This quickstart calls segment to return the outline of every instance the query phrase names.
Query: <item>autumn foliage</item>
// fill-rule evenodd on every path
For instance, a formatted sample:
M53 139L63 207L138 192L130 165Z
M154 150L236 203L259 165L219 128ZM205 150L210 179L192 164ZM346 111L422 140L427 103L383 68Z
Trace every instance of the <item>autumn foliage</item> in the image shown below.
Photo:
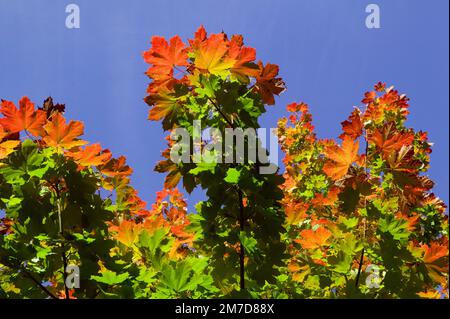
M200 120L207 127L219 130L259 128L258 119L285 89L277 65L256 60L256 50L246 46L241 35L209 34L200 26L193 38L184 43L178 35L170 39L154 36L143 58L150 65L146 73L150 80L145 101L149 106L149 120L161 122L167 136L168 147L154 170L166 174L165 186L150 206L142 200L130 182L132 172L124 156L116 157L98 143L91 144L83 139L84 123L65 119L65 105L54 104L50 97L39 108L25 96L17 103L2 100L0 124L0 298L217 298L228 297L263 298L448 298L448 217L445 204L432 192L433 183L425 174L430 164L431 144L426 133L408 128L405 123L409 112L409 98L383 83L376 84L342 124L342 134L336 139L317 139L308 104L293 103L286 106L290 116L279 120L277 136L284 155L282 173L262 174L259 169L264 163L247 159L236 164L204 160L219 157L217 150L210 147L214 139L203 141L203 160L173 163L169 154L176 141L172 134L177 127L194 133L193 120ZM205 190L206 198L195 206L196 212L189 212L179 184L189 193L198 187ZM79 265L80 287L75 289L66 283L68 265ZM224 148L223 153L236 151Z
M317 139L307 105L294 103L287 107L291 117L279 120L279 135L281 146L286 154L284 160L285 168L283 190L283 203L287 217L290 258L288 268L293 281L305 286L300 295L333 297L346 296L353 297L402 298L448 296L448 217L445 204L432 193L433 182L423 174L428 169L431 146L426 133L405 127L406 118L409 112L409 98L379 82L373 91L366 93L360 108L355 108L347 120L341 123L343 132L339 137L340 141ZM373 273L376 266L376 279Z

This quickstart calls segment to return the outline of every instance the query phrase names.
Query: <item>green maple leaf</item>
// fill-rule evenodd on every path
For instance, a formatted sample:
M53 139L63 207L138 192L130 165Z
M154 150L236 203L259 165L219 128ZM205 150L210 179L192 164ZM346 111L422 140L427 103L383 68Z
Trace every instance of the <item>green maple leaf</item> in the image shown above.
M227 174L225 178L223 179L227 182L231 184L237 184L239 181L240 175L240 171L234 168L231 168L227 170Z
M113 271L107 270L102 273L101 276L91 276L91 279L96 281L102 283L109 285L114 285L119 284L123 282L127 279L129 278L129 273L126 272L118 275L117 273Z

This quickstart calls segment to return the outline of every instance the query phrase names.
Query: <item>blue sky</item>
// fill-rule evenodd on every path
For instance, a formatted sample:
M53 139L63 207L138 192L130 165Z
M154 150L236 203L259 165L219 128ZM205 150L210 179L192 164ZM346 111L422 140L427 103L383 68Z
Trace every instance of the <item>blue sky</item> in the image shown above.
M0 0L0 98L17 101L24 94L40 104L50 94L56 101L67 104L67 117L85 122L86 139L92 142L100 142L117 156L123 154L134 169L133 183L145 201L153 202L156 191L161 189L164 176L152 170L165 146L160 123L146 121L148 108L143 101L148 80L144 74L147 67L140 54L147 49L152 35L172 36L177 34L186 40L202 24L211 32L239 33L244 35L246 44L257 49L258 59L280 65L281 74L289 88L268 111L261 120L262 127L275 127L277 119L285 114L285 105L294 101L305 101L310 105L318 135L322 137L338 137L341 123L360 101L363 94L380 80L394 86L411 97L411 113L408 125L418 130L426 130L434 144L430 175L436 182L435 193L448 203L449 167L449 85L448 0L417 1L407 0L374 1L348 0L344 1L326 0L249 0L213 1L209 0L173 1L136 0L130 1L110 0L106 1L78 0L67 1L21 0ZM377 3L381 10L381 29L366 29L366 6L371 3ZM81 29L67 29L65 8L70 2L80 6ZM196 191L190 201L190 207L202 196Z

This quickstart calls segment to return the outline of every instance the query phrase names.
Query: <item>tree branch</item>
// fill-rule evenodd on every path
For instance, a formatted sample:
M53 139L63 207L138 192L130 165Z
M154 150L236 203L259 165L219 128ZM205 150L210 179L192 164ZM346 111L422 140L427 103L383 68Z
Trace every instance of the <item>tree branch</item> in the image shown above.
M234 124L222 111L215 101L210 98L207 99L212 103L215 108L223 118L233 129L235 128Z
M363 247L360 258L358 270L355 283L355 287L358 287L360 275L362 270L362 266L364 259L365 248ZM367 160L368 146L367 131L365 131L364 136L366 142L365 147L364 170L367 175ZM366 233L366 221L364 216L363 223L363 238L365 241ZM366 209L367 205L367 201L365 197L364 199L364 206Z
M244 247L242 241L240 241L240 252L239 256L240 266L240 289L241 291L245 290L245 252ZM244 227L245 220L244 213L244 207L242 191L238 189L239 202L240 210L239 217L240 231L243 232L245 228Z
M65 246L63 242L62 241L61 244L62 253L63 269L63 279L64 283L65 299L70 299L69 290L66 283L67 278L67 274L66 271L68 263L67 261L67 257L65 251ZM59 185L56 185L55 190L56 190L57 200L58 217L59 227L59 233L62 238L63 241L65 240L64 237L63 225L62 220L62 215L61 200L59 190Z
M35 278L34 277L33 275L24 268L23 267L19 267L18 269L20 273L22 273L24 277L29 279L32 281L43 291L50 297L53 299L60 299L52 293L44 286L43 286L41 282ZM8 267L13 269L17 269L17 267L15 267L11 264L5 261L2 261L2 263L6 265Z

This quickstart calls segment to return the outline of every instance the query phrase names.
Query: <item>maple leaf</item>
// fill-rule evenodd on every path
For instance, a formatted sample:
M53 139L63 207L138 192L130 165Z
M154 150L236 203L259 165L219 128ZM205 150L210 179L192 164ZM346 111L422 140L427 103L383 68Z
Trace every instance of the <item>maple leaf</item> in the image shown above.
M414 158L414 149L412 145L404 145L396 152L392 152L387 156L387 160L386 162L388 167L394 174L399 173L403 173L411 175L417 173L418 169L421 165L419 161Z
M165 189L170 189L175 188L181 179L182 175L178 167L175 163L170 160L170 153L171 149L170 147L162 153L162 156L167 159L161 161L155 166L154 170L161 173L169 172L165 179L164 186ZM169 146L171 146L172 140L169 140Z
M296 225L307 217L307 212L309 208L309 205L304 203L290 203L285 206L285 210L286 218L287 222L292 225Z
M432 242L430 246L426 244L421 246L421 247L424 252L422 259L425 265L429 272L430 277L434 280L439 283L444 282L446 279L444 274L448 272L448 266L449 268L448 259L449 253L448 238L442 243L436 242Z
M160 241L165 237L169 235L170 229L164 225L164 220L165 219L160 216L150 216L152 217L146 219L143 224L143 230L149 235L153 237L154 236L160 240Z
M297 239L294 241L300 244L301 244L304 249L314 249L319 248L327 244L328 239L330 238L332 234L329 230L324 227L318 227L315 232L313 229L303 230L299 233L302 238L303 239Z
M0 159L4 159L5 158L14 151L16 147L20 144L20 140L8 140L4 141L5 138L8 137L9 133L5 132L2 126L0 126Z
M43 111L46 112L47 118L48 119L50 118L53 113L53 112L57 112L64 113L65 111L65 104L58 104L60 103L54 104L53 101L52 97L48 97L44 102L42 107L38 107L38 109Z
M297 282L303 282L306 276L311 273L311 270L309 265L302 265L300 266L297 262L293 261L290 261L287 267L287 268L291 273L292 271L292 279Z
M230 42L230 47L228 53L228 58L235 61L234 65L231 68L231 73L236 77L243 82L248 82L248 76L256 77L259 73L259 67L253 62L256 57L256 51L254 48L246 47L242 47L242 36L234 36Z
M152 94L146 97L145 101L148 105L153 106L149 111L148 118L150 120L157 121L162 119L169 118L172 113L181 105L181 99L175 95L177 94L173 88L166 87L162 87L157 94Z
M408 214L398 212L395 216L400 219L402 219L406 221L407 223L407 229L409 232L413 232L416 228L416 224L417 224L420 218L420 215L416 214L412 214L411 216L408 216Z
M191 45L190 51L195 54L195 51L199 48L201 43L205 41L207 38L207 33L203 25L201 25L197 30L194 35L194 39L189 39L190 47Z
M285 90L285 84L281 78L276 77L279 72L279 68L277 65L268 63L265 67L260 60L258 64L260 71L259 75L256 77L255 90L261 94L263 102L269 105L275 104L274 95L278 95Z
M320 193L317 193L313 199L311 201L312 204L318 207L321 206L330 206L334 204L338 200L338 196L341 191L342 190L336 187L332 187L328 192L326 196Z
M228 49L228 45L224 33L218 34L213 34L208 38L200 43L199 44L198 48L194 48L194 64L196 68L207 71L212 74L221 76L225 75L227 70L228 70L234 66L236 62L236 60L227 56Z
M19 109L11 102L2 100L0 112L6 117L1 119L0 122L6 130L12 133L23 131L27 131L34 136L40 136L43 132L43 125L47 122L46 113L40 110L35 111L34 104L30 101L28 97L23 97L19 102Z
M130 211L130 214L133 215L145 209L147 203L138 196L138 192L134 188L129 185L129 178L117 178L117 177L113 179L117 184L115 188L117 196L117 200L122 210L126 210Z
M152 39L152 48L148 51L144 52L143 57L146 62L153 65L146 71L149 76L159 78L172 75L173 69L176 66L188 66L187 58L188 58L184 44L179 36L172 37L169 44L163 37L155 36Z
M133 221L123 220L119 225L117 234L116 239L120 242L127 246L130 246L138 240L139 235L143 229L143 225L141 224L137 224Z
M365 93L365 97L362 101L362 103L367 104L374 102L374 100L376 97L376 92L374 91L370 91L372 92L367 92Z
M386 83L378 82L374 87L377 92L384 92L386 89Z
M164 183L164 187L168 189L169 189L173 188L177 186L182 176L181 172L175 166L169 173L166 177Z
M12 226L14 223L14 221L8 218L4 217L5 218L0 218L0 235L4 235L9 234L13 232Z
M103 175L110 177L114 177L118 176L120 177L124 177L128 176L132 174L132 169L127 165L125 165L126 161L126 159L123 155L118 158L113 158L103 165L99 166L99 169Z
M391 122L387 124L381 129L377 129L373 132L368 135L368 142L375 144L378 150L380 150L382 154L385 158L394 152L399 151L402 147L411 145L414 140L414 134L408 131L406 132L400 132L395 128L395 124Z
M350 166L359 159L358 153L359 145L358 141L354 141L351 137L345 136L342 143L342 147L334 146L330 146L325 149L325 154L329 160L325 164L323 168L324 172L330 177L334 180L338 180L346 175Z
M44 126L45 132L48 134L43 137L44 142L49 146L58 147L69 149L73 147L83 145L88 143L84 141L77 138L83 134L84 126L82 122L74 121L70 121L67 125L65 119L61 113L57 112L52 116L50 121Z
M296 102L289 104L286 108L288 112L293 112L291 113L298 112L304 113L308 111L308 105L303 102L299 103L294 103Z
M73 158L74 160L80 167L95 166L101 165L107 163L110 159L112 155L110 151L106 149L107 150L102 150L101 145L99 144L93 144L85 147L84 149L80 148L75 151L66 152L66 156Z
M422 292L417 293L418 296L422 298L431 299L442 299L442 296L439 290L434 289L430 289Z
M449 256L448 243L449 242L442 244L438 242L434 242L429 245L425 244L421 247L424 249L423 261L429 264L433 263L439 259L445 257Z
M347 120L341 123L342 127L344 133L339 136L342 140L346 136L348 136L352 138L352 139L356 139L362 135L363 130L363 126L360 115L360 111L359 109L355 109Z

